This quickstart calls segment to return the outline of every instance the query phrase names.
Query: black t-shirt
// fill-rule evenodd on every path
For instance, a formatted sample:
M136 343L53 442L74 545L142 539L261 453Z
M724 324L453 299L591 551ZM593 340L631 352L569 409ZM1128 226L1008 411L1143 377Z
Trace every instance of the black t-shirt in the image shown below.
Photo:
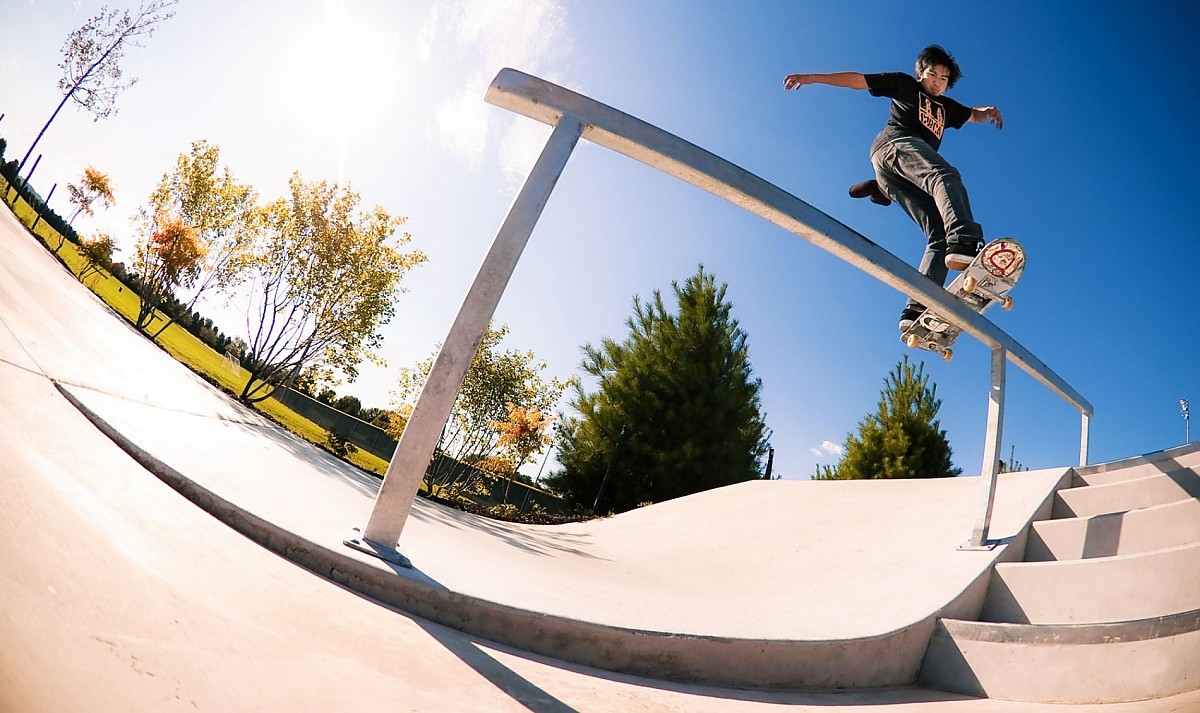
M870 92L873 96L884 96L892 98L889 120L875 142L875 146L905 135L923 139L935 150L939 149L945 128L961 128L971 117L971 109L946 96L935 97L924 91L919 82L913 76L898 72L877 74L866 74L865 78Z

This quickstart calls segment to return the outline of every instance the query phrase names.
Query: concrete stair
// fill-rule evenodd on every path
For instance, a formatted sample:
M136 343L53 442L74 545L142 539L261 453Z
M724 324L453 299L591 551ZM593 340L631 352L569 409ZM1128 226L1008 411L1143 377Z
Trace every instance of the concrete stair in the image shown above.
M918 679L928 687L980 697L1043 703L1112 703L1162 698L1200 689L1200 445L1191 445L1122 461L1076 469L1068 487L1055 493L1051 519L1033 523L1026 541L1024 561L997 563L978 619L938 619Z

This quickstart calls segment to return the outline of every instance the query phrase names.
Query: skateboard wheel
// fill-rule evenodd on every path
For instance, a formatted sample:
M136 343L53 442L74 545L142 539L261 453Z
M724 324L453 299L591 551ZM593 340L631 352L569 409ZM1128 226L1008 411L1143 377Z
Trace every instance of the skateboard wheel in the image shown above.
M912 348L916 348L918 343L918 339L916 334L910 334L905 337L905 342L908 347Z
M1014 302L1012 297L1006 295L1001 301L1001 305L1004 310L1009 311L1012 309Z
M963 286L963 290L968 293L973 293L977 285L977 282L974 276L967 276L964 280Z
M944 361L948 362L952 359L953 355L953 349L947 348L942 354Z

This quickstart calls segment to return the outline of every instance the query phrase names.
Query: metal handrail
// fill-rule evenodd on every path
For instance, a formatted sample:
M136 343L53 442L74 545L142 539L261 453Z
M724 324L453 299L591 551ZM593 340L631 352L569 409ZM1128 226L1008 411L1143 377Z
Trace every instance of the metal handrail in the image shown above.
M1011 360L1088 417L1094 413L1090 402L1009 335L920 274L917 270L880 246L802 200L734 164L661 129L597 101L531 75L512 69L503 69L490 86L485 101L554 126L563 115L570 115L584 122L583 138L656 168L725 199L784 228L839 257L894 288L937 309L944 319L992 348L1003 347Z
M394 549L416 496L423 475L466 372L538 218L580 137L663 171L725 199L784 228L852 264L895 289L938 309L944 319L992 348L992 371L979 514L966 550L995 546L987 540L995 495L1004 406L1005 362L1011 360L1082 412L1080 464L1086 464L1088 429L1092 407L1078 392L1012 338L885 249L789 193L731 163L666 131L577 93L516 70L504 69L496 76L485 97L488 102L551 125L555 128L498 232L438 354L384 478L366 528L350 536L344 544L403 565L409 562Z

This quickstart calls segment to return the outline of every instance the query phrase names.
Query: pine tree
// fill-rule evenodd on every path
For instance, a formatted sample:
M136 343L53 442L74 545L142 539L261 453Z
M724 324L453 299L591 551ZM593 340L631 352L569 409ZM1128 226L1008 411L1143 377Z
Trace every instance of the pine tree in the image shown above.
M727 285L716 286L715 277L702 267L682 284L672 282L679 310L669 314L657 289L648 303L635 296L625 342L604 339L599 347L585 345L582 369L599 381L598 390L590 394L577 381L571 406L579 415L560 421L558 458L563 468L544 479L545 485L579 507L620 512L647 502L657 502L761 476L761 461L767 450L766 429L760 409L761 381L752 377L746 334L731 316L733 304L725 300ZM607 474L611 476L603 500L595 501Z
M914 367L906 355L886 378L876 413L867 416L859 423L859 435L849 434L845 442L844 455L836 467L820 466L814 480L952 477L961 473L961 469L952 467L952 450L936 416L942 403L936 396L936 384L930 386L928 376L924 374L924 361Z

